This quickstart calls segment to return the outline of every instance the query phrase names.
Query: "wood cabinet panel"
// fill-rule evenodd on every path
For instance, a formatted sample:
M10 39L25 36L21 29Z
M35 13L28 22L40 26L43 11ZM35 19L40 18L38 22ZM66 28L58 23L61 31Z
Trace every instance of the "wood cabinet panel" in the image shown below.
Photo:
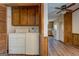
M34 25L35 23L35 9L33 8L28 8L28 25Z
M36 20L36 25L39 25L40 13L40 12L39 8L36 8L36 17L35 22Z
M12 19L13 17L13 23L12 21L13 25L15 25L19 26L17 25L21 26L19 25L27 26L35 26L39 25L40 14L39 9L38 7L33 7L29 6L31 7L15 7L11 8L13 9L13 14L12 12L13 16Z
M21 7L20 12L21 12L20 16L21 14L20 25L28 25L28 12L27 8Z
M13 20L12 21L13 25L20 25L19 22L20 13L19 12L19 7L13 7L12 10L12 18Z

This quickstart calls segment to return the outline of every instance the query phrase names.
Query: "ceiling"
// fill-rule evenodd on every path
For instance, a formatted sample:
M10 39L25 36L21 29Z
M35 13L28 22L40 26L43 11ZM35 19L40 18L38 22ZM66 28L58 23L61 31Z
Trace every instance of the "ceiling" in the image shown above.
M55 9L55 7L61 7L61 6L66 4L68 6L72 4L70 3L48 3L48 18L51 19L55 18L59 16L59 14L55 14L60 10ZM73 11L78 8L79 8L79 3L76 3L75 5L68 8L69 9Z

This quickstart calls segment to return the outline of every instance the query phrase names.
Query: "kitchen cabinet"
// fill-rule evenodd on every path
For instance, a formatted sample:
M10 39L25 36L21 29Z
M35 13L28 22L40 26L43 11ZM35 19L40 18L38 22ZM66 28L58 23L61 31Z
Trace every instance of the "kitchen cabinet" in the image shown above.
M19 19L20 19L19 7L13 7L12 10L12 24L15 25L20 25L19 21L20 23Z
M24 26L35 26L39 25L39 11L38 7L13 7L12 10L12 16L13 14L12 18L13 22L12 20L13 25L19 26L23 25Z

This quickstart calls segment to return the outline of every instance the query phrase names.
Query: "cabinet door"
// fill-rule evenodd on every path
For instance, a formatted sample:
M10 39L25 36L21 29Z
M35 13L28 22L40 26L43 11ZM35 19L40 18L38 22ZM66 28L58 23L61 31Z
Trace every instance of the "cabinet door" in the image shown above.
M12 13L13 17L12 15L12 21L13 25L19 25L19 7L13 7L12 9Z
M28 8L28 25L35 25L35 9L33 8Z
M39 25L39 16L40 18L39 12L39 8L36 8L36 17L35 22L36 20L36 25Z
M21 15L20 24L23 25L28 25L28 17L27 8L23 7L20 9L21 14L19 15Z

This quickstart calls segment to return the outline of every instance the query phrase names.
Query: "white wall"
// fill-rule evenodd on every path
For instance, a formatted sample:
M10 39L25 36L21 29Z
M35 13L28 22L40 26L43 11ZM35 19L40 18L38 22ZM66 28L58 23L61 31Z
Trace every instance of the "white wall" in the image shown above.
M64 15L60 15L59 22L59 39L60 41L64 42Z
M48 3L44 3L44 36L48 36Z
M79 35L79 10L78 10L74 12L73 11L72 18L72 33L78 33Z
M60 41L64 42L64 17L65 16L61 15L54 21L54 26L58 27L54 30L54 35L56 40L60 40Z
M54 38L57 40L59 40L59 22L60 21L56 20L54 22L54 32L53 30Z
M48 22L50 22L54 21L54 19L48 19Z

